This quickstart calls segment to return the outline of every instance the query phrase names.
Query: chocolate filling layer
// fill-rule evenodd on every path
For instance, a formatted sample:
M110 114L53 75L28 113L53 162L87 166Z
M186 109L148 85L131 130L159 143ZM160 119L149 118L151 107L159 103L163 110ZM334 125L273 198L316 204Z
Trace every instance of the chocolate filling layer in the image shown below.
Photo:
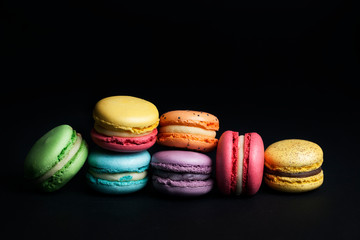
M318 169L317 169L310 171L306 172L294 173L288 173L279 171L275 171L271 170L266 167L264 169L265 173L267 173L273 175L284 177L285 177L303 178L313 176L319 174L322 170L320 166Z

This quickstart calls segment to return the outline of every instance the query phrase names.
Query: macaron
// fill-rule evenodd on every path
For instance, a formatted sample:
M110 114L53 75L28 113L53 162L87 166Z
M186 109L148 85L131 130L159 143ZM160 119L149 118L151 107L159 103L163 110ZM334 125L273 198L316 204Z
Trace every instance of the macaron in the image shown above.
M148 151L144 151L133 153L117 153L101 149L95 149L89 153L88 162L88 171L86 175L87 181L91 188L97 191L108 194L125 194L138 191L146 186L148 180L147 173L151 157Z
M108 150L120 152L137 152L146 150L156 143L157 128L159 121L159 113L155 105L150 102L140 98L129 96L112 96L100 100L96 104L93 111L93 117L95 121L94 127L91 132L92 140L99 146Z
M212 161L210 157L202 153L190 151L171 150L157 152L153 155L150 164L153 171L152 181L155 189L166 194L178 196L199 196L210 192L213 186L213 180L211 179Z
M210 152L216 148L218 141L216 138L216 133L219 129L219 121L217 117L209 113L197 111L185 110L178 110L165 113L160 117L160 124L159 133L157 139L157 143L164 146L188 149L203 152Z
M321 167L323 162L323 152L320 146L310 141L297 139L289 139L285 140L279 141L268 146L265 152L265 165L264 182L271 188L279 191L288 192L306 192L317 188L321 186L324 180L324 175Z
M84 164L88 154L88 150L87 145L81 134L72 129L69 125L61 125L52 129L36 141L27 155L24 164L24 176L30 186L37 188L46 192L52 192L61 188L75 176Z
M254 195L260 188L262 181L264 165L264 147L262 139L258 133L246 133L245 135L241 135L237 132L231 131L226 131L220 137L216 155L216 179L218 188L223 194L230 195Z

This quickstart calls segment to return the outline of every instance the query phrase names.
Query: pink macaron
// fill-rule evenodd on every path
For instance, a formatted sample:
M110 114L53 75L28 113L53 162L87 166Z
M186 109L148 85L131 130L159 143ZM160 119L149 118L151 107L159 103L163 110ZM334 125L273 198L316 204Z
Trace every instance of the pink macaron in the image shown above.
M138 152L146 150L154 145L156 141L157 129L155 129L149 134L143 136L135 137L128 137L108 136L98 133L95 129L91 129L91 137L94 142L99 146L103 148L111 151L122 152Z
M237 132L231 131L226 131L221 136L218 143L216 158L216 179L219 190L224 194L229 195L254 195L260 188L262 181L264 165L264 145L262 139L258 133L246 133L245 135L241 135Z

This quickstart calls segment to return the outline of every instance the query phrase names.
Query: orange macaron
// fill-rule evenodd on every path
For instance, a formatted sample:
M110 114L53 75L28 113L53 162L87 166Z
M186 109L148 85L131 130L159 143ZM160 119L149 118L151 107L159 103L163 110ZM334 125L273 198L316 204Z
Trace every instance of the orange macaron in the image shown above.
M165 146L181 148L203 152L210 152L216 148L218 141L216 138L216 133L219 129L219 121L217 117L209 113L197 111L185 110L177 110L165 113L160 117L159 130L157 138L157 143Z

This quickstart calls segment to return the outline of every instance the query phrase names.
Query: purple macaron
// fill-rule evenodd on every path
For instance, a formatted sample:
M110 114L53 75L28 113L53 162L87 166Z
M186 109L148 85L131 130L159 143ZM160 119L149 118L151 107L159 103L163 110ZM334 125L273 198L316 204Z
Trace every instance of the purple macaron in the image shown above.
M161 151L154 154L151 160L151 164L153 171L153 175L152 179L154 188L161 192L173 195L184 196L198 196L210 192L213 186L213 180L211 179L212 163L211 158L204 154L196 152L170 150L168 151Z

